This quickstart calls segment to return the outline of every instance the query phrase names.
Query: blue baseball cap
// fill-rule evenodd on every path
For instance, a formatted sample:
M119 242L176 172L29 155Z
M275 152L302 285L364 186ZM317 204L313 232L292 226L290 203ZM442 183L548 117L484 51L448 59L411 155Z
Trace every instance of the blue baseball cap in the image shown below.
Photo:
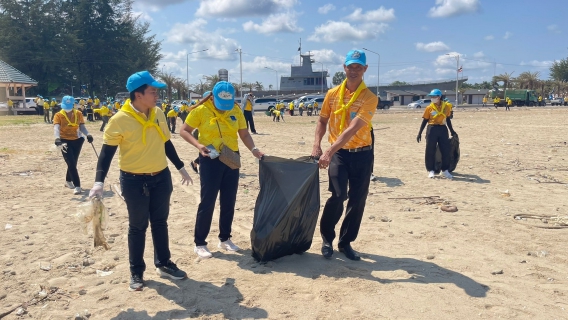
M128 79L126 85L127 91L131 92L135 90L144 85L148 85L160 89L166 88L168 86L166 84L156 81L148 71L143 71L132 74Z
M440 96L440 97L442 96L442 92L438 89L434 89L427 95L430 96Z
M345 66L349 66L350 64L357 63L363 66L366 66L366 55L364 51L356 49L357 50L352 50L347 53L345 61Z
M212 90L213 94L214 104L216 108L220 110L227 111L232 110L234 106L235 94L235 90L232 84L228 82L224 81L219 81Z
M66 111L69 111L73 109L75 100L74 97L70 96L64 96L61 101L61 108Z

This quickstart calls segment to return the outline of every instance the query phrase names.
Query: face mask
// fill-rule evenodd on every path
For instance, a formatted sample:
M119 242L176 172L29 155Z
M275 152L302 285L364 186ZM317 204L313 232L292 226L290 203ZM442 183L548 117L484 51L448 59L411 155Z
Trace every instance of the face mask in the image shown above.
M432 102L437 104L438 103L440 102L440 97L433 97L431 100Z

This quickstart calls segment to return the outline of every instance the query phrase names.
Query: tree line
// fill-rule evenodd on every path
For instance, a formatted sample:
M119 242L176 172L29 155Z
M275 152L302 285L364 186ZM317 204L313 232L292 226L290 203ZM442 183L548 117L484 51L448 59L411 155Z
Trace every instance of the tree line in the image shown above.
M133 0L0 0L0 58L6 62L38 82L38 86L29 90L30 95L40 94L46 96L69 94L73 91L75 95L83 94L105 96L113 96L116 92L125 91L125 80L134 72L142 70L156 72L160 56L161 44L150 32L149 23L143 22L132 11Z

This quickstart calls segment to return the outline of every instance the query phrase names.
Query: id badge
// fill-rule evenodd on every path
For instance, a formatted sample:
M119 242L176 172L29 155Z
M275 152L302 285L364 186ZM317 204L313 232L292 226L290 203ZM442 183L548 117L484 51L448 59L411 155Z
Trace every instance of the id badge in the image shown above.
M220 154L219 153L212 144L211 144L206 147L210 150L209 156L211 159L215 159L215 158L219 157Z

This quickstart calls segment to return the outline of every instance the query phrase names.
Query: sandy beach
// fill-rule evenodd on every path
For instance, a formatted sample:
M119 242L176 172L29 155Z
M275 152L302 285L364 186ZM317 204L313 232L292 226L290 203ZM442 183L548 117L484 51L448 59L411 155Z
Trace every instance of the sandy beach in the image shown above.
M193 231L199 196L199 177L190 170L189 163L198 152L176 134L171 138L195 183L183 187L174 166L170 164L174 183L169 222L171 259L190 277L178 282L160 278L154 271L151 233L147 231L145 291L128 292L129 271L127 248L127 208L112 186L118 184L118 155L114 158L105 187L104 203L111 215L108 229L104 231L112 249L94 248L92 232L85 236L74 216L78 205L86 200L95 175L97 157L89 144L84 143L78 166L85 194L74 197L72 190L64 188L66 164L53 145L53 128L37 116L0 117L0 315L32 300L25 309L12 311L5 319L73 319L77 316L93 319L413 319L568 319L568 228L554 228L568 221L568 108L514 108L510 111L471 107L456 110L453 123L461 141L461 157L453 180L428 179L424 164L425 139L419 145L415 139L421 120L422 110L379 110L373 119L376 139L374 174L380 178L371 185L359 237L352 246L363 254L361 262L349 261L337 250L330 261L320 255L321 239L317 228L311 249L304 254L285 257L260 265L251 257L250 240L255 201L258 193L258 165L252 155L244 151L233 229L233 241L243 249L240 253L226 253L217 249L217 207L208 241L214 258L199 262L193 252ZM271 155L290 158L310 155L317 117L285 117L285 122L274 123L271 118L257 112L255 119L258 135L253 136L258 148ZM98 153L103 142L99 123L87 123ZM329 196L326 171L320 171L321 207ZM440 211L442 204L457 206L458 212ZM44 287L47 295L37 295Z

